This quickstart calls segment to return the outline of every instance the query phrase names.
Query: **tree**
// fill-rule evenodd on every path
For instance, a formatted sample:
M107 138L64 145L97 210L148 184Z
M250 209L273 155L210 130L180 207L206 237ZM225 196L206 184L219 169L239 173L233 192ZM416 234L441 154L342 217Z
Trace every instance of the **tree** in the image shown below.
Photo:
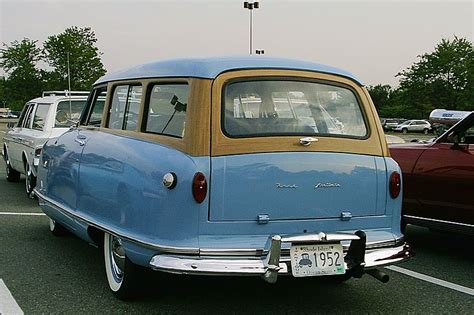
M21 109L25 102L37 96L42 90L42 83L40 79L40 72L36 65L41 59L41 49L36 46L37 41L25 38L20 42L14 41L9 45L3 44L4 48L0 49L0 65L7 74L7 80L3 81L5 97L4 98L9 107L13 109Z
M6 105L5 92L5 85L6 79L2 76L0 76L0 107L4 107Z
M68 64L67 60L69 54L69 60L71 79L71 90L89 90L93 83L106 72L100 57L102 54L95 45L97 41L95 34L90 28L69 27L62 33L48 37L44 44L44 55L47 62L54 70L45 74L46 79L49 87L61 90L68 89L67 68Z
M388 85L383 85L379 84L375 86L369 86L368 89L369 92L372 100L377 110L379 110L387 106L390 100L390 95L392 92L392 88Z
M412 104L416 109L419 115L426 117L433 108L444 108L456 110L474 110L474 105L473 101L474 91L474 55L473 44L466 39L455 37L453 40L442 39L440 43L436 46L434 52L421 55L418 61L411 66L397 74L400 78L400 86L401 98L405 104Z

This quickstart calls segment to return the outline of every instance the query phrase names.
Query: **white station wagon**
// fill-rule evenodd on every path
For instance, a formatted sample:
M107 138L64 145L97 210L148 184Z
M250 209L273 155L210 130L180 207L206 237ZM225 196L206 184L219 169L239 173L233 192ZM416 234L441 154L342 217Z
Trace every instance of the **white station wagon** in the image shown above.
M41 151L44 144L48 139L57 138L77 122L86 103L89 92L77 91L52 91L43 93L42 97L34 99L26 103L17 124L8 130L4 137L4 143L2 151L6 164L6 176L8 181L13 182L18 182L22 173L26 176L26 192L29 197L34 197L33 189L36 185L36 172Z

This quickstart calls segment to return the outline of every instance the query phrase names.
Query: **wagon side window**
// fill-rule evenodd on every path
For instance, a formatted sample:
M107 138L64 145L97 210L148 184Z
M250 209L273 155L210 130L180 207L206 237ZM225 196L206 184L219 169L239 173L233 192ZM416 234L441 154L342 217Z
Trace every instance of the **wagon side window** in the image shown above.
M30 106L31 105L27 103L24 107L21 114L17 124L17 127L22 127L23 123L24 119L25 121L25 116L26 116Z
M70 100L66 101L62 101L58 103L56 112L55 121L55 127L69 127L73 124L78 121L83 110L86 102L81 100Z
M95 91L93 96L92 103L89 109L88 114L87 120L85 124L86 125L91 126L95 126L99 127L101 125L103 113L104 106L106 98L106 93L107 93L105 88L101 89L99 89Z
M120 85L115 87L113 95L112 102L109 112L109 120L107 126L112 129L136 130L137 125L137 121L140 105L142 93L142 87L140 86Z
M35 113L33 121L33 129L39 130L43 130L45 125L45 121L50 107L50 104L38 104Z
M35 104L30 104L26 114L25 120L23 126L23 128L30 128L32 120Z
M187 84L156 84L149 90L149 94L147 106L145 132L160 134L165 135L182 138L185 133L185 122L188 99L188 92L189 88Z

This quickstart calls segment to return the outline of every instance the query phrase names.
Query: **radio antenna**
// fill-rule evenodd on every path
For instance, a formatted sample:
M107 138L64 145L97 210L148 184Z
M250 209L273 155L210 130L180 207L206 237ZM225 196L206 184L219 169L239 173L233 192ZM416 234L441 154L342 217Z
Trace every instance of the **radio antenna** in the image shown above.
M70 112L69 113L69 117L73 116L72 115L72 111L71 96L71 87L70 70L70 54L71 53L67 52L67 67L68 85L68 92L69 104L69 108Z

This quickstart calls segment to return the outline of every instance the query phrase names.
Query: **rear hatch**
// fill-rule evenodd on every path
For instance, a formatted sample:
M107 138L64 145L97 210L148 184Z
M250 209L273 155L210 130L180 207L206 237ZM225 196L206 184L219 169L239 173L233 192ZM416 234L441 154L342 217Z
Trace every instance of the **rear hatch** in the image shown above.
M209 221L254 221L261 217L261 221L325 219L343 217L373 216L385 213L386 175L383 141L379 136L382 131L379 119L373 115L374 111L363 88L352 80L326 74L281 70L277 71L260 69L249 71L238 71L221 74L213 83L211 146L211 169Z
M259 215L268 215L269 220L291 220L337 218L344 212L356 217L383 214L383 201L384 195L377 191L377 182L383 180L384 173L377 169L377 158L367 155L317 152L290 152L286 153L268 153L212 157L212 181L210 193L210 221L240 221L257 220ZM385 168L383 163L379 168Z

